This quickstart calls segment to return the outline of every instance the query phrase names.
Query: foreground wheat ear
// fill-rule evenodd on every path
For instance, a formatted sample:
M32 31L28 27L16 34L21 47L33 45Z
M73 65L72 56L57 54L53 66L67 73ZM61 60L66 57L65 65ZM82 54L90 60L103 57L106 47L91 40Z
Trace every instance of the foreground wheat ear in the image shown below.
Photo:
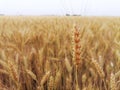
M79 67L82 63L80 56L81 52L80 51L81 46L80 45L80 32L77 26L74 26L72 32L73 36L72 34L72 39L73 53L73 62L76 70L75 71L76 83L76 87L75 85L76 90L79 90L78 77L78 65Z
M73 61L74 65L78 66L78 65L82 63L80 56L81 52L80 51L81 46L80 45L80 32L77 26L73 26L72 33L72 40L73 54Z

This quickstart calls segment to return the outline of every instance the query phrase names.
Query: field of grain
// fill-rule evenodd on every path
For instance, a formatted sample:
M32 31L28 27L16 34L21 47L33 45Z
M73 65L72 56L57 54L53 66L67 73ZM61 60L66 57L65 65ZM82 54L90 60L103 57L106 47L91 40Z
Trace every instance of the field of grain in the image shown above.
M73 17L72 16L66 17L53 17L43 16L39 17L27 16L0 16L0 90L120 90L120 17L77 17L79 16Z

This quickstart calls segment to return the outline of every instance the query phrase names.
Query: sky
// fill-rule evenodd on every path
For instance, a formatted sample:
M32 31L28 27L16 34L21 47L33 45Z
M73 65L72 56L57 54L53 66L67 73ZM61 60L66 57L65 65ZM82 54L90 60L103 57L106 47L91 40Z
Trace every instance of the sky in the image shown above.
M63 15L68 14L72 15L77 14L75 15L90 16L120 16L120 0L0 0L0 14L9 15Z

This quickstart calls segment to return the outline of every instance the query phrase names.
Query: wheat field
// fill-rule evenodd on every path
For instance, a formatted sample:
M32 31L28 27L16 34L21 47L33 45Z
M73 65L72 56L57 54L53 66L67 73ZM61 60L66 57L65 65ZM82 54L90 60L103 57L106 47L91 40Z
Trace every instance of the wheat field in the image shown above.
M87 17L71 16L67 17L51 16L0 16L0 90L120 90L120 17Z

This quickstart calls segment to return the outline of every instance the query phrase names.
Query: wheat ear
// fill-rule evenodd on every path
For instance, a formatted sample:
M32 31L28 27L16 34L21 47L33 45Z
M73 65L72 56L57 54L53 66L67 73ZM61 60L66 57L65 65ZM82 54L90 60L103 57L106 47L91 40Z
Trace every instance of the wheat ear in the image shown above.
M120 72L119 70L116 74L115 72L115 76L116 78L120 76Z
M52 76L51 75L49 81L48 86L48 90L53 90L54 88L54 77Z
M59 85L61 78L61 71L59 71L56 73L55 82L55 90L56 90L56 89Z
M26 73L33 79L37 81L36 75L31 71L27 69L26 68Z
M42 87L48 79L50 75L50 71L48 71L43 77L40 84Z
M70 75L72 71L72 68L69 61L67 57L65 59L65 63L67 70L69 73Z
M18 89L19 87L19 76L17 72L16 66L10 61L8 61L9 68L11 77L12 77L12 79L15 83Z
M110 79L110 84L111 90L117 90L116 87L115 76L112 72L111 74Z
M82 64L81 57L81 53L80 48L81 50L80 41L80 33L77 27L78 26L74 26L72 33L73 35L72 34L72 39L73 53L73 62L75 66L75 70L76 68L75 72L75 76L76 86L76 90L79 90L78 79L78 74L77 76L78 72L77 73L78 69L78 65L81 65Z
M72 39L73 53L73 60L74 64L78 66L80 63L81 65L80 54L81 54L80 51L81 48L80 43L80 33L77 27L75 25L72 31L73 36L72 34Z
M103 70L96 60L95 61L93 57L92 59L92 63L96 69L97 72L102 79L106 76L105 75Z

